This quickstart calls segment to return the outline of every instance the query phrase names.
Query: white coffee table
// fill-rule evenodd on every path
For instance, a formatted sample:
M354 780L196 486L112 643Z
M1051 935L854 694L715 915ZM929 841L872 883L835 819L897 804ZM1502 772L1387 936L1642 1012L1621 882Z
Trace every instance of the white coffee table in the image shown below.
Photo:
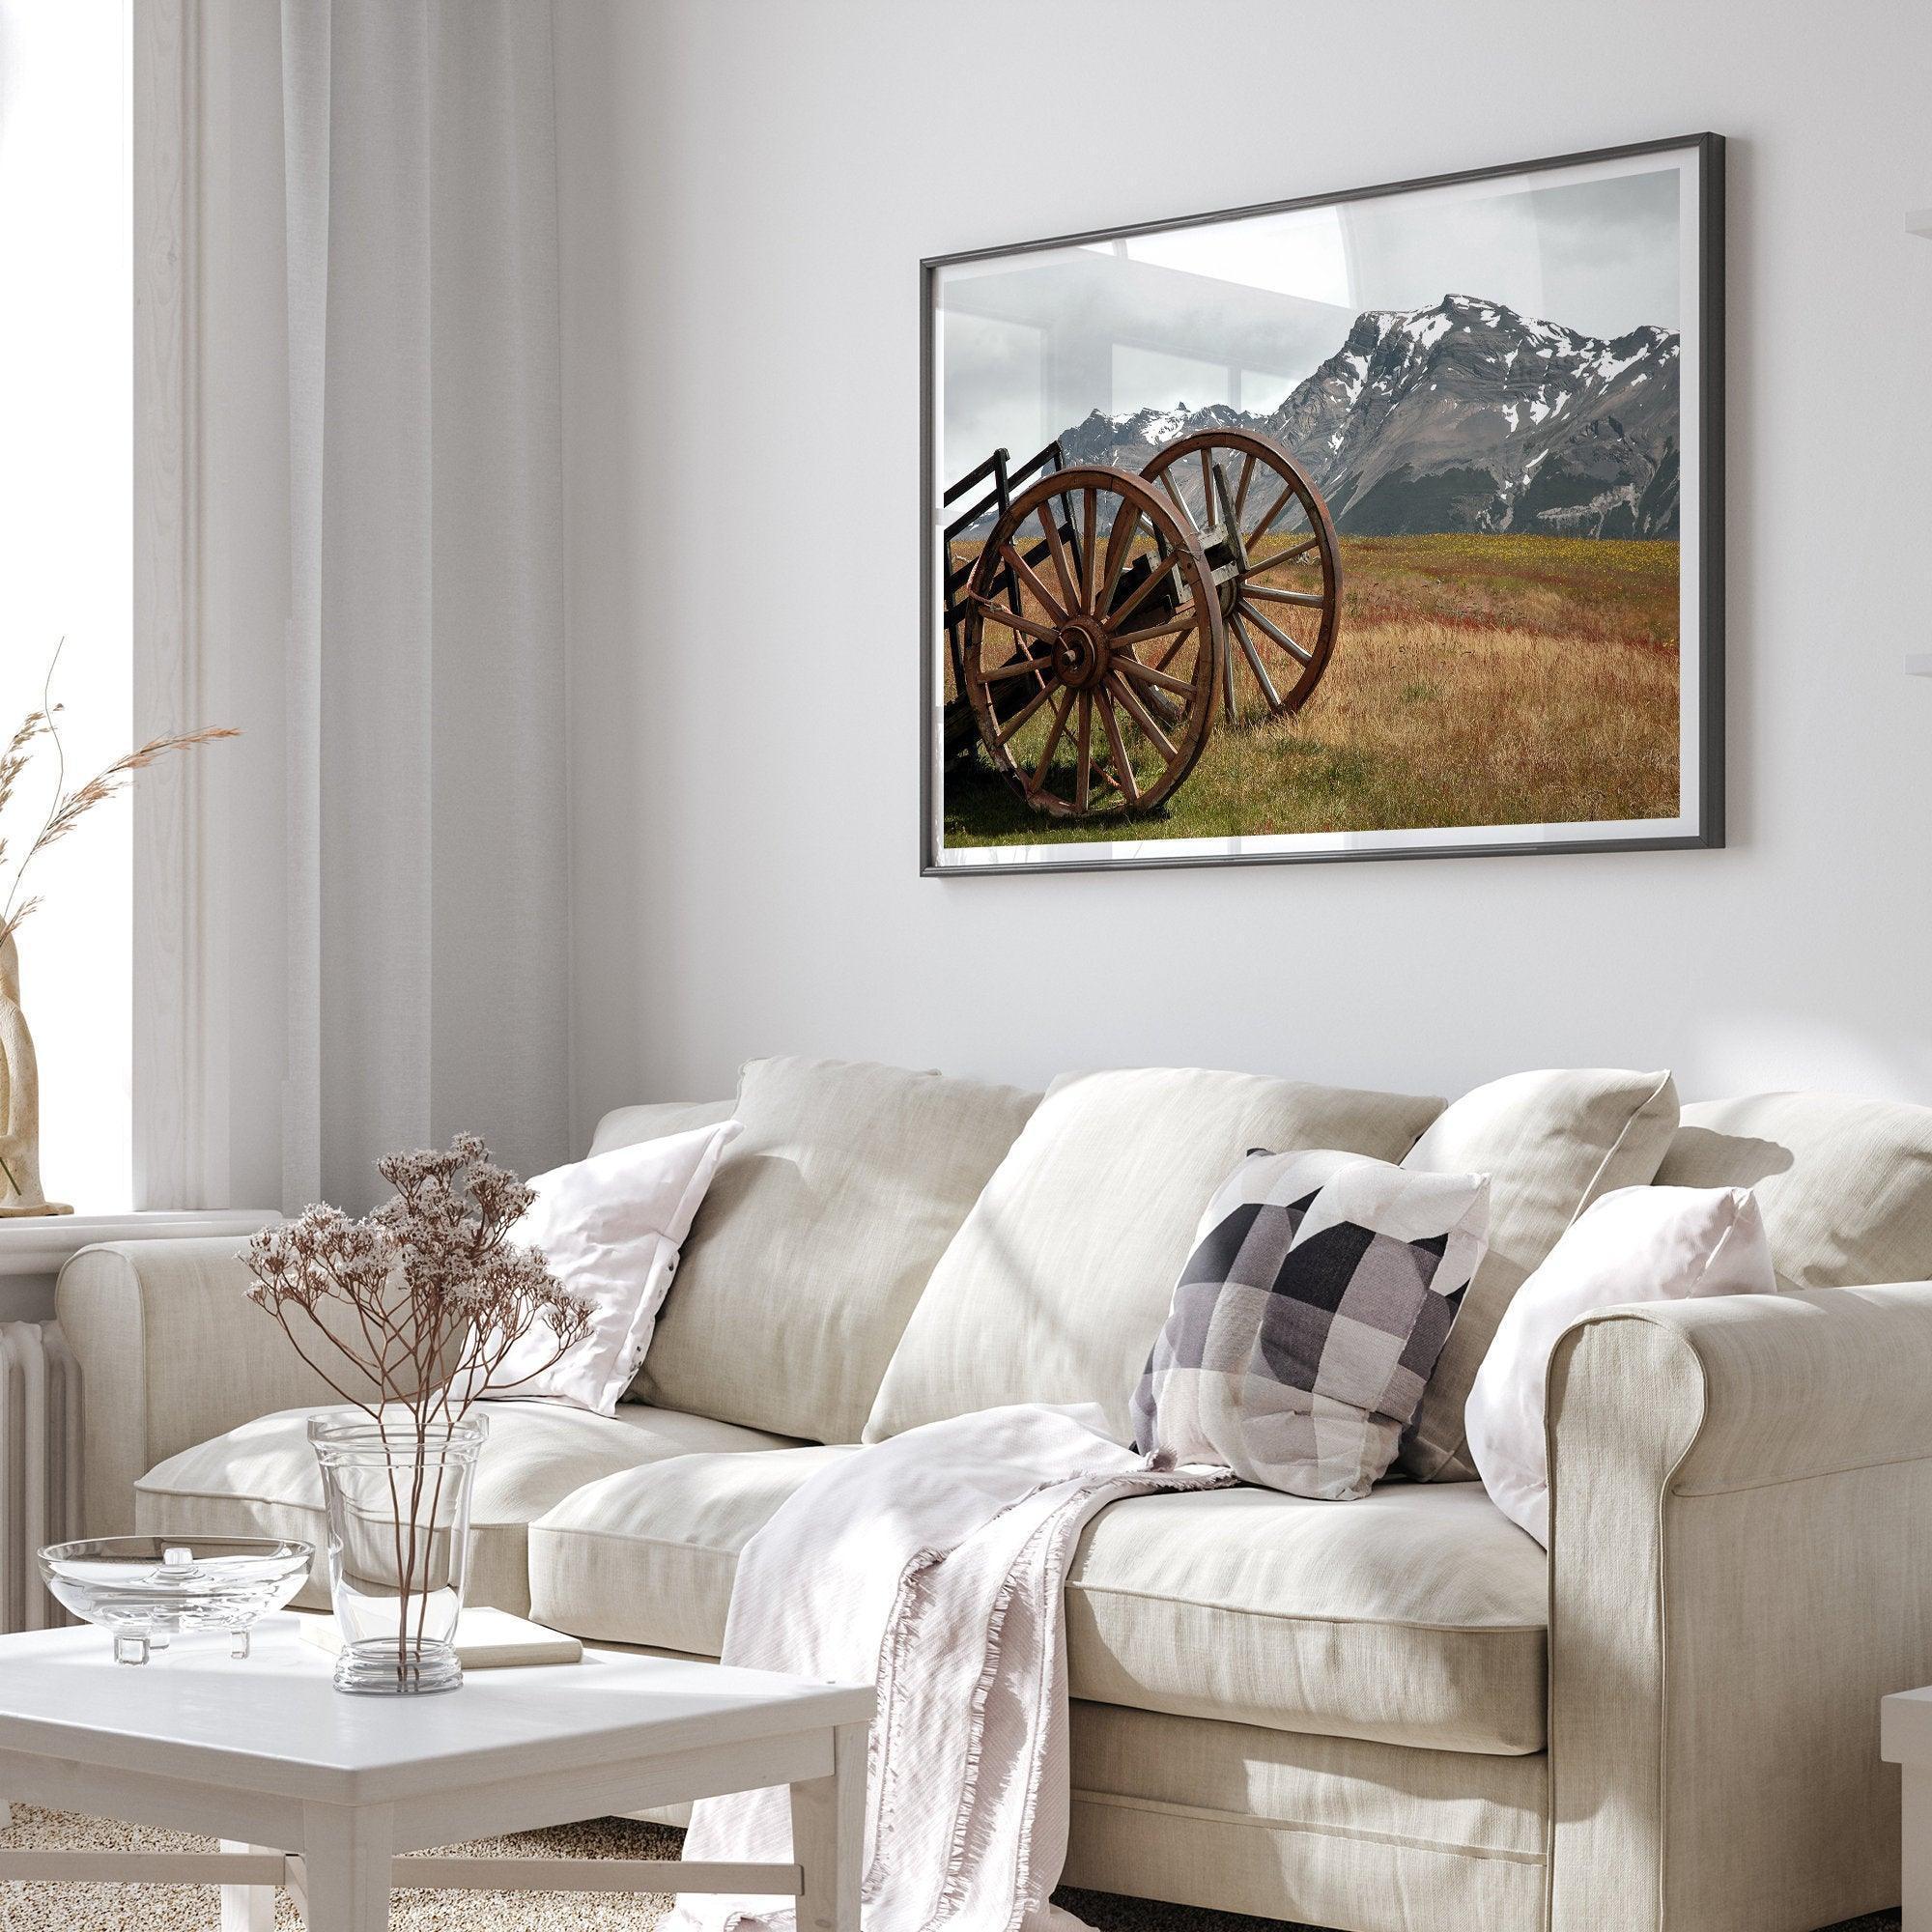
M1901 1932L1932 1932L1932 1689L1918 1689L1885 1696L1881 1705L1881 1758L1900 1765L1902 1772L1902 1908Z
M295 1890L312 1932L369 1932L387 1925L390 1885L485 1889L727 1891L796 1898L800 1932L857 1932L867 1746L874 1690L690 1662L590 1649L582 1664L474 1671L457 1692L421 1697L343 1696L331 1689L331 1659L298 1638L292 1617L258 1624L251 1658L232 1661L226 1637L182 1639L146 1666L115 1665L106 1634L90 1628L0 1636L0 1791L7 1799L218 1836L216 1854L0 1851L0 1880L221 1884L227 1932L268 1932L276 1885ZM781 1865L646 1861L417 1859L395 1870L397 1853L777 1784L791 1786L794 1863Z

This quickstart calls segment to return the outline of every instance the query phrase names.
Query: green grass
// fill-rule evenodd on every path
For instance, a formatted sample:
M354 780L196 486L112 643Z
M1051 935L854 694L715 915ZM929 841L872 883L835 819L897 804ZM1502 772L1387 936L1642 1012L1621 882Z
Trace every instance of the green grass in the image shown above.
M1216 719L1201 761L1158 812L1058 822L1027 807L978 753L945 773L945 837L948 847L1532 823L1562 823L1674 816L1678 801L1678 547L1675 543L1456 535L1343 540L1343 620L1326 672L1304 710L1289 718Z

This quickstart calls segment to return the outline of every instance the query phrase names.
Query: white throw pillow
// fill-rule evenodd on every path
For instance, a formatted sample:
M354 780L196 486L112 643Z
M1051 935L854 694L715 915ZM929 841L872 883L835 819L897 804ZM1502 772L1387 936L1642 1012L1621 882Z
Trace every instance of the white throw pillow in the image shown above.
M543 1250L557 1280L590 1308L589 1330L556 1360L554 1333L543 1320L515 1343L482 1394L486 1400L546 1397L611 1416L645 1354L683 1243L725 1147L741 1130L735 1119L606 1151L530 1179L538 1199L510 1232L510 1240Z
M1567 1328L1600 1308L1725 1293L1776 1293L1777 1285L1758 1204L1747 1189L1634 1186L1606 1195L1577 1218L1510 1301L1467 1400L1464 1418L1471 1458L1491 1496L1504 1514L1547 1547L1549 1539L1545 1390L1548 1367L1555 1342Z

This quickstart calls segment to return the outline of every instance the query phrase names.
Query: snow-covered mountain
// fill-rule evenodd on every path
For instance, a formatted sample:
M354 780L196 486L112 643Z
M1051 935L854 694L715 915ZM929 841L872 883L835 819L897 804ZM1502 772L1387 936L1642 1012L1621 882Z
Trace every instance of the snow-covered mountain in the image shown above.
M1676 332L1649 326L1609 341L1520 315L1503 304L1451 294L1432 308L1406 312L1368 311L1357 318L1342 347L1270 412L1244 412L1224 405L1092 415L1060 438L1065 460L1137 469L1164 443L1206 427L1249 426L1277 438L1307 467L1346 532L1519 531L1606 537L1672 537L1678 533L1679 340Z

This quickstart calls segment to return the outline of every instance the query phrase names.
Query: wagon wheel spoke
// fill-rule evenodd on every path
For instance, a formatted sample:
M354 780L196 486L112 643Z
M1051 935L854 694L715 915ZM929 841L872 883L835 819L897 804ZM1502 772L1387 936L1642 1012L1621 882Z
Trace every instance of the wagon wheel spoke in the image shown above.
M1240 616L1237 612L1229 619L1229 627L1239 645L1253 675L1260 686L1271 712L1279 711L1281 704L1280 696L1253 640Z
M1173 641L1153 662L1153 668L1166 672L1189 641L1188 634L1183 634Z
M1128 681L1117 672L1109 676L1108 689L1164 758L1171 761L1177 754L1175 746L1133 691Z
M1084 501L1083 536L1079 559L1082 576L1082 610L1092 611L1096 608L1094 593L1094 575L1095 560L1095 490L1089 488L1083 492Z
M1056 500L1050 497L1040 504L1038 513L1058 581L1069 613L1085 609L1073 570L1066 555L1065 543L1061 532L1059 512L1049 513L1049 506Z
M1030 721L1051 695L1054 686L1043 683L1028 699L1024 705L995 726L995 734L998 742L1003 746L1010 741Z
M1248 489L1257 461L1255 453L1250 451L1245 454L1234 500L1235 521L1238 526L1245 505Z
M1009 681L1016 677L1042 674L1051 667L1051 656L1024 654L1004 665L983 673L983 682L989 685Z
M1021 555L1008 543L1002 553L1009 566L1058 624L1064 624L1072 613L1056 601L1037 575Z
M1264 585L1249 583L1243 586L1243 599L1253 599L1318 610L1323 609L1328 601L1321 593L1279 589Z
M1104 611L1110 607L1121 576L1125 566L1140 521L1139 508L1125 506L1115 515L1109 542L1104 574L1092 609Z
M1191 630L1198 620L1198 614L1190 605L1185 611L1177 613L1176 620L1123 634L1116 634L1113 639L1116 649L1137 649L1141 646L1174 635Z
M1245 539L1250 549L1270 530L1282 512L1295 497L1295 491L1292 481L1284 485L1283 490L1270 508Z
M1077 758L1075 810L1084 814L1089 808L1091 793L1093 699L1091 690L1079 691L1077 701Z
M1027 791L1037 793L1043 783L1064 732L1073 701L1073 692L1069 689L1063 691L1052 719L1041 753L1027 782Z
M987 621L1049 643L1053 640L1057 631L1053 625L1025 615L991 598L974 592L972 601L981 609Z
M1140 795L1132 765L1126 755L1111 696L1104 685L1096 695L1096 705L1099 710L1108 745L1111 767L1130 805L1138 803Z
M1262 559L1251 558L1247 575L1251 576L1286 565L1301 563L1321 544L1320 534L1312 534Z
M1164 691L1179 694L1190 694L1194 687L1189 680L1130 659L1120 660L1120 668L1122 673L1138 682Z
M1119 609L1109 613L1111 622L1118 625L1131 615L1179 563L1184 553L1172 550L1151 565L1148 579L1139 585Z
M1305 667L1313 662L1313 653L1295 640L1293 637L1279 629L1260 611L1248 607L1240 614L1258 627L1275 643Z

